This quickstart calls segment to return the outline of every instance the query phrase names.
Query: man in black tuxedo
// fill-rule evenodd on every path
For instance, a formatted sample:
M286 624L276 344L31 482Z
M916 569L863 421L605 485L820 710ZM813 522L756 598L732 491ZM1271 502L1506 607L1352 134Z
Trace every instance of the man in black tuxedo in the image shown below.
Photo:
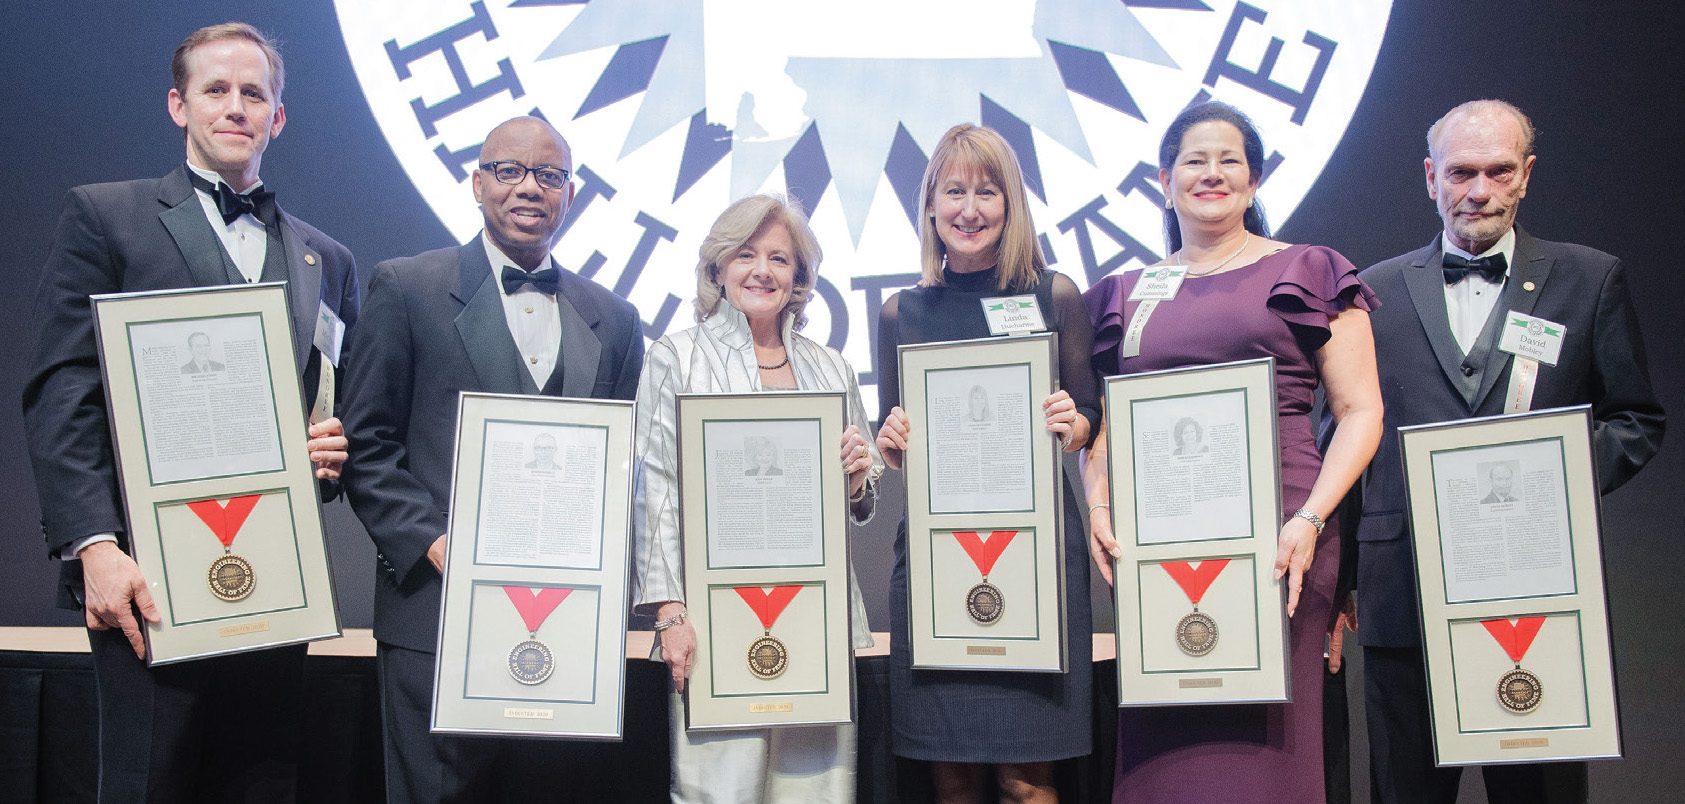
M346 417L352 457L345 478L348 497L379 550L374 618L385 740L388 802L408 804L445 800L488 801L492 788L526 780L506 767L519 742L431 735L429 726L458 398L463 390L633 400L645 351L641 320L632 305L596 284L554 265L550 254L573 196L571 151L559 133L541 118L521 117L503 123L487 135L471 185L484 217L484 231L467 244L380 263L375 270L347 373ZM554 796L556 779L543 784Z
M1385 406L1386 434L1362 484L1362 519L1358 528L1357 619L1364 654L1365 692L1374 801L1388 803L1455 802L1460 768L1435 768L1404 482L1397 427L1586 403L1593 405L1595 455L1603 494L1628 481L1658 451L1665 417L1654 394L1624 269L1618 259L1586 247L1535 239L1513 224L1534 163L1532 124L1520 110L1502 101L1473 101L1451 110L1429 129L1425 181L1445 223L1443 233L1422 249L1376 264L1361 275L1384 303L1370 315ZM1500 803L1586 800L1585 763L1484 767L1488 797ZM1501 330L1510 312L1542 318L1564 332L1556 364L1536 363L1537 375L1529 380L1526 361L1499 349Z
M343 246L280 209L258 179L262 153L284 126L283 63L270 41L248 24L230 23L198 30L174 52L168 113L185 134L186 162L162 178L80 186L69 192L37 294L31 375L22 399L48 551L61 561L61 604L85 611L99 692L100 802L293 801L299 697L305 647L296 646L150 668L144 663L143 620L158 622L159 609L130 554L93 328L89 295L286 280L291 294L293 327L307 410L338 357L313 349L322 306L349 327L358 315L358 292L353 258ZM307 448L318 478L331 482L345 459L346 442L338 419L328 418L310 427Z

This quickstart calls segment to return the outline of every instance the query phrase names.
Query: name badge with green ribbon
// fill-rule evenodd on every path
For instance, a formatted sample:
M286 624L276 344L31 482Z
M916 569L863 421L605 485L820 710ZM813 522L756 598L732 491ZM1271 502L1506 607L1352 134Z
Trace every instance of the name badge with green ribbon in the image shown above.
M1047 328L1041 311L1033 294L1015 296L983 298L981 302L992 335L1022 334L1044 330Z
M1511 369L1505 404L1505 413L1516 413L1530 410L1540 364L1555 365L1559 357L1566 328L1561 324L1510 310L1506 315L1498 346L1500 350L1515 356Z
M1187 274L1187 266L1175 265L1144 269L1138 278L1131 293L1128 297L1128 301L1166 301L1174 298Z
M1144 329L1160 301L1173 300L1187 275L1187 267L1183 264L1144 268L1127 300L1138 303L1120 347L1120 357L1131 358L1139 356Z

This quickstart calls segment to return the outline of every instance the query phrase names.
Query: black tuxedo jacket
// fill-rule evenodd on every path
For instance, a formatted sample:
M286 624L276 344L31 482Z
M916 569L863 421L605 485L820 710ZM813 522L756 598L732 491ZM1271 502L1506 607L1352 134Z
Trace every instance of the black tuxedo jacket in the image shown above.
M561 346L556 370L542 390L534 385L506 323L498 284L479 237L464 245L377 264L348 362L344 417L351 453L343 481L351 503L379 550L373 627L377 640L408 649L431 652L436 649L441 579L426 557L427 548L447 529L459 392L530 393L581 398L634 399L644 353L641 319L633 306L606 289L565 270L560 271Z
M183 165L162 178L80 186L68 193L39 286L34 309L35 335L30 377L23 393L23 408L47 546L51 554L78 539L113 531L127 550L126 527L115 466L89 296L95 294L229 285L225 250L208 221ZM286 255L295 356L304 375L305 410L311 409L318 371L313 342L319 302L326 302L350 328L360 310L354 258L342 245L284 211L278 216ZM77 606L82 584L80 562L66 561L62 567L61 605Z
M1590 403L1593 410L1595 459L1604 494L1624 484L1657 452L1664 432L1664 413L1652 389L1639 324L1631 304L1624 270L1617 258L1583 246L1534 239L1518 228L1514 259L1492 317L1470 354L1485 361L1469 367L1450 330L1441 267L1441 242L1372 266L1360 275L1383 302L1370 316L1385 410L1383 439L1362 483L1362 517L1357 529L1358 550L1357 587L1361 644L1398 648L1420 644L1420 623L1398 427L1501 414L1513 356L1495 348L1501 317L1511 310L1565 325L1565 336L1557 365L1540 365L1531 410ZM1480 380L1470 403L1457 384L1476 373Z

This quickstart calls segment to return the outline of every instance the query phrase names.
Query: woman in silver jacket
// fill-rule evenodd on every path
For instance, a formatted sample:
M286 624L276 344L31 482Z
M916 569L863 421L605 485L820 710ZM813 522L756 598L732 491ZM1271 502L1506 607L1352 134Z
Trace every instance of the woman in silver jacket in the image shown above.
M671 788L673 802L852 802L854 798L855 737L853 725L788 727L718 733L687 733L679 697L695 656L696 634L684 617L684 582L678 513L676 400L679 393L739 393L778 390L845 390L849 425L840 436L840 459L846 474L852 520L859 525L870 519L876 503L875 481L885 468L874 444L863 435L869 429L854 370L838 352L799 334L822 254L800 208L778 196L758 195L739 200L722 213L699 249L695 326L663 337L648 349L637 396L637 457L634 535L633 603L637 611L656 614L659 634L656 654L667 663L673 682L670 714L673 772ZM856 649L873 645L860 592L851 567L852 643Z

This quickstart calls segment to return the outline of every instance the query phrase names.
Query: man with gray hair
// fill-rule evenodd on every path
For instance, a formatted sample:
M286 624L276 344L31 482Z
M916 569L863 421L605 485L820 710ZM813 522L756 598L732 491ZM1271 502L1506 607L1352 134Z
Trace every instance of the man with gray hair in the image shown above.
M1355 611L1349 601L1342 619L1361 625L1373 799L1380 804L1456 801L1461 769L1435 767L1413 564L1397 429L1403 426L1589 403L1595 420L1594 447L1602 493L1610 493L1635 475L1660 447L1665 415L1652 389L1637 318L1630 300L1625 271L1619 259L1587 247L1536 239L1514 224L1535 161L1533 124L1521 110L1503 101L1479 100L1457 106L1429 128L1425 186L1440 211L1444 229L1425 247L1375 265L1360 274L1383 302L1370 316L1385 407L1385 436L1363 482ZM1584 801L1587 793L1584 762L1484 767L1488 797L1499 802ZM1527 316L1560 333L1560 354L1553 365L1501 349L1502 326L1514 316Z

